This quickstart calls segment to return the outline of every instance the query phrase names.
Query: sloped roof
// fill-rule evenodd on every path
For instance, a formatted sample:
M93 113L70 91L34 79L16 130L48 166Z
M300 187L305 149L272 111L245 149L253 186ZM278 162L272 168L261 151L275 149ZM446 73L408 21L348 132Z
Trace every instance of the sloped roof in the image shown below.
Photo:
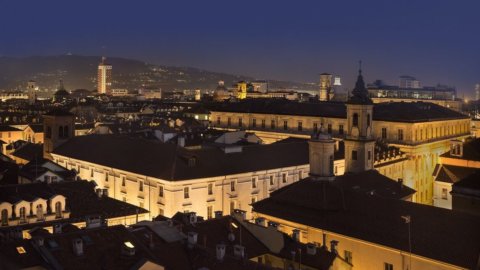
M319 117L346 118L346 108L345 103L339 102L315 102L303 103L295 101L272 99L247 99L237 102L230 102L219 103L211 106L210 111L268 114L310 116ZM374 104L373 113L373 119L379 121L402 122L422 122L437 121L455 119L468 119L469 117L460 113L436 104L425 102L390 102L388 103L382 103Z
M198 149L187 149L171 144L116 135L86 135L72 138L52 152L55 154L123 170L143 175L174 181L235 174L239 173L302 165L308 164L308 144L304 142L264 145L252 145L242 146L243 151L236 153L226 153L218 147L213 147ZM188 161L195 158L195 165L190 167ZM92 147L95 147L95 151L91 151Z
M418 255L470 269L476 269L480 252L480 218L449 210L409 202L401 200L385 198L379 194L369 195L351 188L342 187L337 181L329 182L305 179L271 193L271 197L253 204L254 212L273 216L286 220L325 230L404 251L409 252L408 229L401 216L411 216L412 252Z

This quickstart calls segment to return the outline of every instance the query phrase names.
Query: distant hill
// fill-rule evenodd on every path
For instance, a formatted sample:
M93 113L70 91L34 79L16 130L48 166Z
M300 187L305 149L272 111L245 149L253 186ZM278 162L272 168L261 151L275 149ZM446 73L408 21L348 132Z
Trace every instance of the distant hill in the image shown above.
M35 80L41 88L56 89L59 80L63 79L65 86L68 90L79 89L85 89L92 90L96 88L97 67L101 57L95 56L61 55L63 56L35 56L22 58L0 57L0 89L6 90L19 89L24 89L28 80ZM251 77L212 72L190 67L177 67L156 65L130 59L113 57L106 60L113 66L113 88L126 88L130 90L135 90L143 87L152 88L161 88L168 91L198 88L207 89L214 89L219 80L224 80L227 87L240 80L252 81ZM315 85L271 80L269 85L274 88L297 89L315 89Z

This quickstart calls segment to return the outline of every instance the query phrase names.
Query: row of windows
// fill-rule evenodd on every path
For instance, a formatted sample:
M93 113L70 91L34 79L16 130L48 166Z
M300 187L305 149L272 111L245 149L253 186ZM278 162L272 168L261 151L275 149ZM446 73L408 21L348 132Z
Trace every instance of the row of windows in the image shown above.
M421 140L446 136L453 135L457 133L457 128L453 126L448 126L444 127L440 127L425 129L420 129L415 131L415 141ZM397 140L402 141L404 140L404 133L403 129L398 129L397 134ZM383 127L381 130L381 138L386 140L388 137L387 127ZM459 126L458 131L462 134L468 131L467 124Z
M297 122L297 127L296 127L298 131L303 131L303 124L302 120ZM284 120L283 123L283 130L289 130L288 120ZM272 119L270 123L270 129L276 129L276 121ZM327 124L327 132L331 134L333 133L333 131L332 124ZM344 125L340 125L338 126L339 134L344 134ZM260 128L265 129L266 127L266 120L262 118L261 123ZM253 118L255 119L252 119L252 123L251 127L253 128L257 128L257 119ZM231 117L227 117L227 127L231 127L232 125ZM243 123L242 118L238 118L238 127L241 128L243 127ZM314 132L318 132L318 123L313 123L313 130ZM221 126L221 117L217 117L217 125Z
M15 212L12 212L12 218L17 218L19 219L19 223L26 223L27 221L27 214L26 207L20 207L19 210L19 216L17 217L15 216ZM43 221L45 218L45 209L44 209L42 204L38 204L36 207L35 212L35 216L36 214L37 221ZM3 209L0 214L0 222L1 226L8 226L9 222L9 213L7 209ZM55 218L62 218L62 203L60 202L56 202L55 205ZM34 215L33 211L32 209L30 215Z

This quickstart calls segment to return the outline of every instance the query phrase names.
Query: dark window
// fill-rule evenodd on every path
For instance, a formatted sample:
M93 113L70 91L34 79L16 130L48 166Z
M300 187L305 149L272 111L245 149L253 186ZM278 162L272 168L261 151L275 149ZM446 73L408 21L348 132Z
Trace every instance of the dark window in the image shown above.
M63 138L64 136L64 131L63 126L59 126L58 131L58 136L59 138Z
M231 119L232 118L228 117L227 122L227 126L230 127L231 125Z
M384 270L393 270L394 268L393 269L393 264L388 263L384 263Z
M285 173L283 174L282 175L282 182L285 183L287 182L287 174Z
M371 151L368 151L368 160L371 160Z
M357 160L357 151L352 151L352 160Z
M214 184L210 183L208 185L208 195L212 195L213 193L213 185Z
M221 117L217 117L217 125L220 125L221 123Z
M400 129L398 131L398 140L401 141L403 140L403 131L404 130Z
M257 188L257 180L254 176L252 179L252 188L255 188L253 189Z
M332 134L332 125L330 124L328 124L327 128L327 132L330 134Z
M212 219L213 217L213 206L207 206L207 219Z
M288 121L285 120L283 123L283 128L284 130L288 130Z
M355 127L359 126L358 125L358 115L359 114L355 113L353 115L352 121L352 125Z
M262 119L261 122L261 128L265 128L265 119Z
M270 185L274 185L274 176L272 175L271 174L269 179Z
M256 118L252 119L252 127L255 128L256 128L256 119L254 119Z
M242 118L239 118L238 121L238 127L242 127L243 123L242 122Z
M61 218L62 216L62 206L61 202L56 202L55 205L55 217L57 218Z
M189 197L189 187L184 187L184 199L188 199Z
M48 126L46 132L46 136L45 134L46 138L51 138L52 130L50 126Z
M370 114L367 114L367 127L369 127L371 123L371 121Z
M342 135L344 134L344 126L343 125L339 125L339 134Z
M7 226L8 224L8 210L4 209L1 212L1 226Z
M318 132L318 123L313 123L313 132L316 133Z
M233 193L235 190L235 181L231 181L230 184L230 189Z
M271 120L271 129L275 129L275 120Z
M383 139L387 139L387 128L382 128L382 132L381 137Z
M70 127L66 126L64 128L64 137L67 138L69 137L69 128Z
M139 181L139 191L142 192L143 192L144 188L144 185L142 181Z
M162 197L163 199L164 195L164 187L163 186L159 186L159 197Z
M302 131L303 128L302 123L303 122L298 122L298 131Z

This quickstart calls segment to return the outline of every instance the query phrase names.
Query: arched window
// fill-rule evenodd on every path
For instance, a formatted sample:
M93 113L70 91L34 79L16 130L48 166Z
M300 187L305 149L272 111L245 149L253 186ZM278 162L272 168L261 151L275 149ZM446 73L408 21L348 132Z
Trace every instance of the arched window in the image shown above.
M56 218L62 218L62 206L61 202L56 202L55 205L55 214Z
M44 218L43 206L42 204L38 204L36 207L36 212L37 220L43 220Z
M25 223L26 221L26 209L25 207L21 207L19 210L19 218L21 223Z
M371 121L370 114L367 114L367 127L370 127L371 123Z
M3 209L1 212L1 226L7 226L8 224L8 211L7 209Z
M59 132L58 136L59 138L63 138L64 136L64 131L63 126L60 126L59 129L58 134Z
M353 114L352 125L355 127L359 126L358 125L358 114L356 113Z

